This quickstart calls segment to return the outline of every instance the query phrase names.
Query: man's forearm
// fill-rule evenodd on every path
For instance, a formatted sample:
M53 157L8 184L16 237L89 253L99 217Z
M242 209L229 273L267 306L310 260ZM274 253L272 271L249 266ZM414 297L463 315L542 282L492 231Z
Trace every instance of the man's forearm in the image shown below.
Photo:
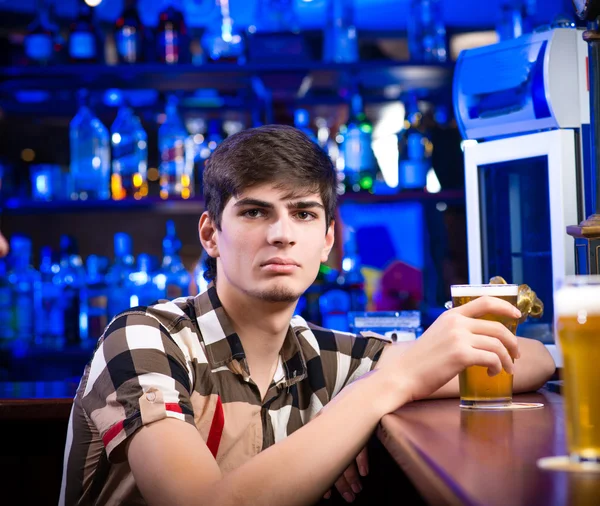
M383 415L390 410L385 404L389 388L382 380L383 374L373 373L347 387L323 409L319 416L284 440L262 452L247 463L215 483L212 503L222 505L284 505L289 506L311 504L317 501L347 467L365 445L370 435Z

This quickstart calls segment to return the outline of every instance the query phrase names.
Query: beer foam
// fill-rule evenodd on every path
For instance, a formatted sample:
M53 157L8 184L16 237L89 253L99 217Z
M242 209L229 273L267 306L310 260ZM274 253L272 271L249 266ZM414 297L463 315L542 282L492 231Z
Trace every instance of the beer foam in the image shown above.
M554 299L555 313L558 315L566 315L577 316L580 311L585 311L589 314L595 314L600 315L600 285L584 286L573 287L575 286L567 286L562 288L555 293Z
M459 285L451 286L451 297L475 297L487 295L490 296L514 296L518 295L518 285L507 284L486 284L482 285Z

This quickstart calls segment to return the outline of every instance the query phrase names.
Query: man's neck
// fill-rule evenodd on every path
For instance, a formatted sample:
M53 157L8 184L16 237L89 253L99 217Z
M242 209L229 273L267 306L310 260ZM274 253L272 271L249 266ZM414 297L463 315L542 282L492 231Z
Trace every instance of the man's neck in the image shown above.
M219 299L241 341L252 372L253 367L262 369L271 367L277 359L288 331L295 307L295 303L277 303L264 301L240 292L227 284L220 284L217 279L216 286Z

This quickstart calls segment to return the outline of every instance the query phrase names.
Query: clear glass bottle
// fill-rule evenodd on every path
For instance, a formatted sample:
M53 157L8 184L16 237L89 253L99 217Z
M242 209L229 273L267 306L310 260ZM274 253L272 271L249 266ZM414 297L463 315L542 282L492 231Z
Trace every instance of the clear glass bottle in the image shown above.
M345 192L355 192L372 191L379 169L372 147L372 136L373 128L364 111L362 98L359 92L355 92L352 96L350 108L350 117L344 133L341 150L344 162L343 168Z
M245 40L235 26L234 21L230 13L229 0L216 0L220 13L220 24L212 23L208 25L201 39L201 45L209 60L215 62L217 61L227 63L245 63Z
M178 98L174 95L169 95L167 99L166 112L166 118L163 124L159 127L158 136L158 144L161 162L159 170L160 176L160 198L178 197L189 198L193 188L193 150L187 149L188 145L193 143L185 128L178 111Z
M155 258L145 252L138 255L136 268L131 272L125 282L126 290L130 297L129 307L147 306L159 300L161 295L154 282L155 272Z
M409 49L411 60L425 63L446 62L448 58L446 30L443 20L440 0L411 0L410 13L407 26Z
M301 131L314 142L318 145L318 140L313 131L309 128L310 122L310 117L309 112L305 109L301 108L297 108L294 112L294 126Z
M258 0L256 5L255 26L257 32L291 32L295 33L299 31L299 24L295 9L295 2L292 0Z
M327 62L350 63L358 61L359 57L357 32L354 22L354 0L328 0L326 25L324 37L323 59Z
M11 296L13 311L11 324L15 339L34 343L38 328L38 323L33 316L41 312L41 301L40 297L41 287L41 275L32 265L32 240L22 235L13 235L10 240L11 250L10 258L11 268L8 274L8 280L11 286Z
M154 281L159 291L159 296L170 300L180 297L189 295L189 290L191 281L191 277L185 268L179 255L181 247L181 243L176 234L175 225L172 220L168 220L166 224L166 234L162 242L163 250L163 258L161 267L159 273L155 276Z
M97 63L102 60L101 55L102 50L100 37L94 22L94 10L83 0L77 0L77 15L70 27L69 37L68 41L69 55L71 62L76 63Z
M112 162L111 191L113 200L121 200L125 198L134 198L138 200L146 196L148 192L147 185L147 162L148 158L147 135L139 119L124 100L111 127Z
M140 18L137 6L137 0L125 0L123 10L115 23L115 39L118 61L121 63L138 63L144 61L145 30Z
M71 159L70 168L74 192L73 199L110 199L110 159L109 136L108 130L94 114L89 106L89 96L86 90L80 90L79 95L80 107L75 117L70 122L70 149Z
M114 260L107 273L106 277L108 293L107 310L108 312L107 317L108 323L119 313L130 308L130 297L126 287L126 281L134 269L134 260L132 239L130 235L122 232L114 234Z
M48 246L44 246L41 250L40 272L41 276L41 300L42 310L39 320L39 329L37 334L41 341L52 346L60 347L64 344L65 330L62 296L60 282L60 264L54 257L52 249Z

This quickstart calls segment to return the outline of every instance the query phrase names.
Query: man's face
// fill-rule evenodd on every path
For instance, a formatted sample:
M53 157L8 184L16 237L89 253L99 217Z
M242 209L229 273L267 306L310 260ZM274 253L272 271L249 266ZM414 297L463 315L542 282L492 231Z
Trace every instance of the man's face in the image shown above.
M223 212L220 231L215 230L214 236L217 252L217 290L233 290L265 301L276 302L295 302L316 278L320 263L326 261L333 244L333 225L327 226L322 199L318 193L306 193L274 188L270 183L249 188L236 198L232 197L227 203Z

